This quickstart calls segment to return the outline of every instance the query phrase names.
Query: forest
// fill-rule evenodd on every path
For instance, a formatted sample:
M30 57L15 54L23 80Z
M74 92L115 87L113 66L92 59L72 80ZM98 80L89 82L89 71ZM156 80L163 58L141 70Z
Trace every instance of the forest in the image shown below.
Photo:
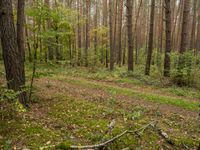
M200 150L200 0L0 0L0 137L0 149L5 150L125 150Z

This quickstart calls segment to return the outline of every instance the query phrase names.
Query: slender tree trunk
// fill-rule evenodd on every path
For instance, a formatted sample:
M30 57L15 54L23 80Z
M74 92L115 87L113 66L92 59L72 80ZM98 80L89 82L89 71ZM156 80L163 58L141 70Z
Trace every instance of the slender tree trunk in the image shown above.
M80 66L81 64L81 50L82 46L81 41L82 43L81 36L81 30L80 19L81 11L80 7L81 3L80 5L80 0L78 0L77 3L78 18L78 61L77 65Z
M52 38L50 37L49 36L47 44L48 46L47 45L48 49L48 58L49 60L53 60L54 56L52 45ZM50 0L45 0L45 4L46 6L49 10L50 12ZM51 21L49 18L47 21L47 30L50 30L51 26Z
M120 6L119 11L119 18L118 33L119 42L118 45L118 57L117 61L119 65L120 66L121 66L122 60L122 38L121 40L122 34L122 24L123 10L123 0L120 0L120 4L119 8Z
M148 51L145 70L145 75L149 75L150 73L150 69L152 57L153 47L153 40L154 24L154 14L155 4L155 0L151 0L151 8L150 21L150 25L149 38L148 47Z
M113 71L114 67L114 56L113 41L113 24L112 21L113 21L112 17L113 19L112 14L112 0L109 0L109 21L110 35L110 71Z
M196 25L196 14L197 0L193 0L193 11L192 26L191 34L190 43L190 50L194 49L195 47L195 39Z
M31 45L30 46L29 34L27 26L25 29L26 42L28 51L28 58L29 62L32 62L33 59L32 58Z
M88 67L88 55L89 41L89 27L90 13L90 0L86 0L86 18L87 16L86 21L86 38L85 53L85 66Z
M181 86L186 83L185 82L183 79L183 70L185 66L185 59L183 55L185 53L189 46L189 36L188 38L189 34L188 30L189 24L190 8L190 0L185 0L184 3L183 17L182 28L181 39L180 48L180 52L178 66L178 67L177 84ZM187 82L186 84L188 84Z
M128 41L128 71L133 71L133 43L132 28L133 28L132 21L132 15L133 9L132 9L133 7L132 0L127 0L127 25Z
M135 57L135 64L138 64L138 59L139 55L138 48L138 39L137 41L138 37L138 33L140 32L137 32L138 20L140 15L140 11L142 6L143 0L140 0L139 6L136 17L134 29L135 37L134 35L135 48L136 52Z
M95 56L94 61L94 65L96 65L97 61L97 35L98 21L98 0L96 0L95 3L95 15L94 22L95 30L96 28L94 35L95 33L94 38L94 47L95 53L94 56L95 54L94 58Z
M13 15L12 2L11 0L0 0L0 22L1 40L3 52L3 57L5 66L6 76L8 87L8 88L13 90L16 91L21 91L25 83L25 77L23 73L24 64L22 60L21 61L22 57L21 52L18 48L17 42L17 38L15 28ZM22 92L19 96L19 101L25 106L27 106L26 96L26 92Z
M165 0L165 15L166 21L165 19L166 25L166 34L165 32L166 38L166 43L165 52L164 67L164 75L165 77L169 77L170 75L170 60L171 44L171 5L170 7L171 1L169 0Z
M200 0L198 3L198 18L197 31L196 45L196 52L200 52Z
M188 34L189 36L188 32L189 34L188 30L189 24L190 8L190 0L185 0L184 3L183 19L182 26L181 40L180 47L180 53L183 54L187 49L189 45L189 41Z

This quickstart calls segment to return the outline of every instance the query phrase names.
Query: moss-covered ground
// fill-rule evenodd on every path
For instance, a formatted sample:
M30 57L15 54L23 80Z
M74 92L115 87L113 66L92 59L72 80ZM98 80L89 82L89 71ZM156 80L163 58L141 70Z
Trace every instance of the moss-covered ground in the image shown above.
M25 148L34 149L39 149L44 146L51 145L58 145L57 148L62 147L67 149L67 145L87 145L101 143L126 130L135 130L145 125L154 120L158 120L157 126L165 132L174 141L175 145L170 145L156 132L150 127L139 135L126 135L108 146L111 149L122 149L124 148L135 149L195 149L198 147L200 139L200 125L198 113L199 109L199 105L200 93L197 88L169 86L163 84L165 81L152 77L140 76L136 73L128 73L122 69L118 69L112 73L104 69L96 69L76 68L54 65L38 65L37 72L35 81L32 101L30 103L31 108L25 112L19 112L5 117L5 107L1 106L0 131L0 149L21 149ZM4 72L2 65L0 65L0 83L5 85ZM29 81L31 73L31 67L27 65L27 81ZM108 125L114 121L115 123L113 130L109 130ZM6 110L8 114L11 111Z

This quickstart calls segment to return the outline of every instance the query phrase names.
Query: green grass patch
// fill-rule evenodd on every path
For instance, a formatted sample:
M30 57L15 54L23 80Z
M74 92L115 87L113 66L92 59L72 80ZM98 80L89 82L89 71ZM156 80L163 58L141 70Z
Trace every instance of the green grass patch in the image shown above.
M194 101L185 100L180 98L175 98L164 96L154 94L146 93L140 93L131 89L126 88L118 87L111 86L99 83L96 83L85 80L78 80L80 79L73 80L69 80L69 79L56 76L57 80L59 78L67 82L68 82L80 85L85 86L89 88L95 88L99 89L104 90L114 95L118 95L117 94L129 96L136 99L144 100L157 103L170 105L175 106L186 109L194 111L197 111L199 108L199 103Z

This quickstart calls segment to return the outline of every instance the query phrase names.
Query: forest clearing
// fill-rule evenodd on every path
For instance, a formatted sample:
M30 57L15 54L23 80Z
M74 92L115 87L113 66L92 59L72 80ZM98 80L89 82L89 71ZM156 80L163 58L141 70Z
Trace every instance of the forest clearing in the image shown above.
M200 0L0 0L0 137L0 149L5 150L110 150L200 150Z
M165 149L194 149L198 146L199 140L199 118L198 114L199 106L198 107L200 93L196 89L174 87L168 86L163 88L162 82L158 80L153 82L145 77L137 78L137 74L130 75L125 72L116 71L112 73L106 70L91 70L84 68L73 68L57 66L40 65L36 74L34 95L31 105L31 110L26 112L20 113L18 117L10 119L8 122L1 122L1 144L4 145L10 140L13 146L20 147L26 146L32 149L38 149L44 146L53 145L66 144L66 147L70 145L91 145L111 138L126 130L135 130L153 121L158 121L158 127L168 134L171 140L175 141L175 145L171 145L151 128L146 130L141 133L140 138L135 135L130 135L121 138L114 143L113 148L117 145L119 149L130 147L146 149L155 149L162 147ZM115 124L112 131L108 134L109 124L115 119ZM31 68L28 68L27 74L31 74ZM4 117L10 117L5 115Z

